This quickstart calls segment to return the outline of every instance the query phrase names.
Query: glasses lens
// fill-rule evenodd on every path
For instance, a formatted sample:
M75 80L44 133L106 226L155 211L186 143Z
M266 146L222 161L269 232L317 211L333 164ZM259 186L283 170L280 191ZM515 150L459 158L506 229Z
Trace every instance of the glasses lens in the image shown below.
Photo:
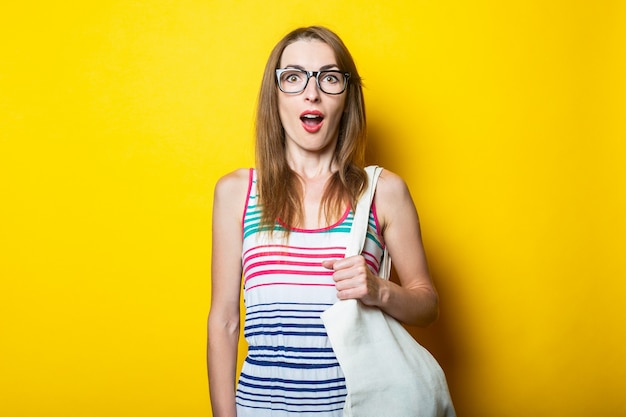
M344 91L346 84L346 78L343 72L337 71L323 71L319 73L319 85L322 91L329 94L338 94Z
M294 93L299 92L303 90L306 84L307 80L307 74L300 70L295 69L291 70L291 69L282 72L279 77L279 81L281 90L287 93Z

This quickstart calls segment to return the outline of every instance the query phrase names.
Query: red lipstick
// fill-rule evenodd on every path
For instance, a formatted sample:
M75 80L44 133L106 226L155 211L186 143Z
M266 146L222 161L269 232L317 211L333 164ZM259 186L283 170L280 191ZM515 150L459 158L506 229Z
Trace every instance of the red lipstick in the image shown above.
M323 124L324 116L320 111L316 110L307 110L300 114L300 119L302 123L302 127L309 133L314 133L318 132L321 128Z

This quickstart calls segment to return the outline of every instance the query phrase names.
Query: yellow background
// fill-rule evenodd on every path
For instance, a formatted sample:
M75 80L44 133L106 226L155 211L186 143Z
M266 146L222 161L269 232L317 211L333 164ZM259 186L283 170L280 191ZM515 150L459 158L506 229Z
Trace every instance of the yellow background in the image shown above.
M442 300L442 319L432 327L415 333L444 366L460 417L625 415L626 364L625 143L626 8L624 1L357 1L337 2L173 1L128 0L83 2L25 1L1 6L0 29L0 416L210 416L204 361L206 315L209 309L212 189L218 177L229 170L253 165L253 117L262 68L273 45L289 30L299 25L324 24L338 32L351 50L365 80L370 133L369 159L402 175L409 184L421 216L428 258Z

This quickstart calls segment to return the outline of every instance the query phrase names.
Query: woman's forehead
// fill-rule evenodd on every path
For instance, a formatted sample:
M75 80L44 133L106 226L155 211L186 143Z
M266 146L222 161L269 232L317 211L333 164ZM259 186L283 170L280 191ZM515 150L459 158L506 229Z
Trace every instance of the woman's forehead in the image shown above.
M283 51L280 62L280 68L291 66L301 67L310 70L316 70L322 67L332 65L337 65L337 61L333 49L327 44L319 40L312 39L310 40L299 40L288 45Z

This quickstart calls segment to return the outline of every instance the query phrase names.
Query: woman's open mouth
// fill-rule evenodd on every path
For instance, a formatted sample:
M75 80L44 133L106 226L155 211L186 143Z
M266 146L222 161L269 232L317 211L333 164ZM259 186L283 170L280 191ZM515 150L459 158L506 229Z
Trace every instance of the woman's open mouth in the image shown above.
M314 110L309 110L304 112L300 115L300 119L303 127L306 131L310 133L314 133L320 130L323 124L324 117L322 113L318 111Z

